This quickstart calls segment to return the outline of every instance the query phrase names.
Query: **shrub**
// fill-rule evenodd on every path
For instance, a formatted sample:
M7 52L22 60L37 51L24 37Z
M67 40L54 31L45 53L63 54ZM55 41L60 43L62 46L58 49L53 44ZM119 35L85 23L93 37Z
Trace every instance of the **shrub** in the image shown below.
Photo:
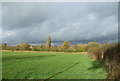
M101 53L100 49L101 45L99 43L95 42L93 42L89 43L86 47L86 49L89 53L89 55L88 56L95 59L96 60L100 60L101 56L101 55L100 51Z
M91 49L90 47L88 51L89 53L89 57L93 58L98 61L101 61L102 55L101 56L101 51L100 47L91 47Z
M30 47L31 46L27 43L24 43L17 45L19 48L19 50L31 50Z
M109 72L109 74L107 78L108 79L120 79L120 65L115 65L114 68L113 66Z
M72 47L68 47L65 51L66 52L73 52L74 50L75 49L71 46Z
M19 47L17 46L8 46L8 50L13 50L11 51L18 50L19 50Z
M2 43L0 46L0 50L2 50Z
M108 44L104 44L98 48L96 47L89 48L90 55L91 54L92 54L96 56L98 62L99 61L102 61L102 63L106 64L104 65L108 67L109 75L108 74L108 79L120 79L120 71L119 73L120 67L120 50L119 52L120 44L118 43L110 43L112 44L106 43Z
M78 52L85 52L86 50L86 44L79 44L74 46L73 47L73 51Z
M99 43L95 42L90 42L92 43L88 43L86 46L86 50L89 51L90 48L95 47L99 47L101 45Z
M114 43L110 44L109 43L109 47L108 45L105 51L104 49L104 59L102 59L108 62L108 64L113 65L117 63L120 63L120 53L118 47L119 49L120 44Z
M38 51L37 48L37 46L32 46L31 50L34 51Z
M2 50L7 50L7 44L5 43L6 44L2 44Z
M52 51L56 51L57 52L61 51L61 47L57 46L53 46L49 49Z
M43 44L37 46L37 50L41 51L45 51L46 50L46 46Z

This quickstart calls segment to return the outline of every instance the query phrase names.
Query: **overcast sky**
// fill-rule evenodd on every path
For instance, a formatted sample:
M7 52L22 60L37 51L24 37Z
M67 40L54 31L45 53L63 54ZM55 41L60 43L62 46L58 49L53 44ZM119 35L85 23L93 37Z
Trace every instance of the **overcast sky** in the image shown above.
M2 28L0 28L1 31L2 29L2 38L4 43L20 43L24 42L31 43L36 42L45 41L48 35L50 35L54 41L75 41L80 40L78 41L91 40L104 41L108 42L115 41L118 39L118 3L116 2L89 2L91 3L83 2L74 3L72 2L61 3L59 2L55 3L31 2L17 2L19 3L13 2L15 3L9 2L11 3L2 3Z

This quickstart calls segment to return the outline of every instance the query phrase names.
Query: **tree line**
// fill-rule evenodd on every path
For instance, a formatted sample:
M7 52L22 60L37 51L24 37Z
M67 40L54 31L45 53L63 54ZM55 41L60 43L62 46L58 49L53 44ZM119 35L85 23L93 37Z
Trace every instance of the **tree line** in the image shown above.
M100 62L105 66L108 68L108 74L109 74L107 78L108 79L120 79L120 43L112 43L100 44L96 42L91 42L87 44L79 44L72 46L70 42L66 41L65 40L61 46L51 46L51 41L52 41L50 36L48 36L48 38L46 42L46 45L43 44L36 46L29 45L28 43L23 43L16 46L7 46L7 44L2 44L0 47L3 50L13 50L11 51L18 50L24 50L39 51L48 51L63 52L88 52L88 56L91 58L95 59L95 60Z
M19 50L26 51L24 50L31 51L48 51L63 52L86 52L87 45L85 44L80 44L73 46L72 46L70 42L66 41L65 40L61 46L51 46L51 43L52 41L50 36L48 36L46 43L47 44L42 44L35 46L33 46L27 43L22 43L15 46L8 46L6 43L1 45L0 44L0 48L3 50L11 50L12 51Z

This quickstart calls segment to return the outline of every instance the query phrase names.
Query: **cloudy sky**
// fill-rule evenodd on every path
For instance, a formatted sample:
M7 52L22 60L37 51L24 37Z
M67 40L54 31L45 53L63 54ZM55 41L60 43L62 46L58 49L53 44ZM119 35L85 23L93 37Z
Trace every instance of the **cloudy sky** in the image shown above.
M57 3L49 2L43 3L45 2L13 2L15 3L9 2L11 3L2 3L2 28L0 28L1 31L2 29L2 39L3 43L20 43L24 42L31 43L36 42L45 41L48 35L50 35L51 36L53 41L82 41L89 40L104 41L108 42L115 41L118 39L118 3L116 2L79 2L75 3L71 2L55 2Z

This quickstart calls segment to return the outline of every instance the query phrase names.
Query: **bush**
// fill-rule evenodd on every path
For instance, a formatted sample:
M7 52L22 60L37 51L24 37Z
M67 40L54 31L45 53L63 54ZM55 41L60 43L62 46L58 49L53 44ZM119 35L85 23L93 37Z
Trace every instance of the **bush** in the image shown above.
M73 46L73 51L78 52L86 52L86 44L80 44Z
M7 44L5 43L6 44L2 44L2 50L7 50L8 48L7 49Z
M17 46L8 46L8 50L13 50L11 51L18 50L19 50L19 47Z
M37 46L32 46L31 50L34 51L38 51L37 48Z
M46 51L46 46L43 44L37 46L37 50L42 51Z
M89 52L88 56L91 58L95 59L96 60L100 61L100 57L101 53L100 55L100 49L99 51L100 47L92 47L90 48L89 48L88 52Z
M27 43L22 43L24 44L17 45L20 51L21 50L31 50L30 47L31 46Z
M114 68L113 66L109 72L109 74L107 78L108 79L120 79L120 65L115 65Z
M100 44L96 42L92 42L86 45L86 49L88 52L90 48L95 47L99 47L100 45Z
M101 45L99 43L95 42L93 42L89 43L86 47L86 49L89 53L89 55L88 56L95 59L96 60L100 60L101 59L101 55L100 51L101 53L100 49Z
M0 50L2 50L2 43L0 46Z
M109 43L109 47L108 45L105 51L104 49L104 59L102 59L108 62L108 64L113 65L117 63L117 64L120 63L120 53L118 47L119 49L120 44L114 43L110 44Z
M52 51L56 51L57 52L61 51L61 47L57 46L53 46L49 49Z
M96 57L97 61L102 61L100 62L104 63L104 65L108 67L109 75L108 74L108 79L120 79L120 71L119 73L120 69L120 50L119 52L120 44L118 43L110 43L112 44L106 43L108 44L103 44L103 45L99 47L93 47L88 49L90 50L88 50L90 54L92 54Z
M65 50L63 51L68 52L73 52L74 50L75 49L71 46L72 47L69 47Z

